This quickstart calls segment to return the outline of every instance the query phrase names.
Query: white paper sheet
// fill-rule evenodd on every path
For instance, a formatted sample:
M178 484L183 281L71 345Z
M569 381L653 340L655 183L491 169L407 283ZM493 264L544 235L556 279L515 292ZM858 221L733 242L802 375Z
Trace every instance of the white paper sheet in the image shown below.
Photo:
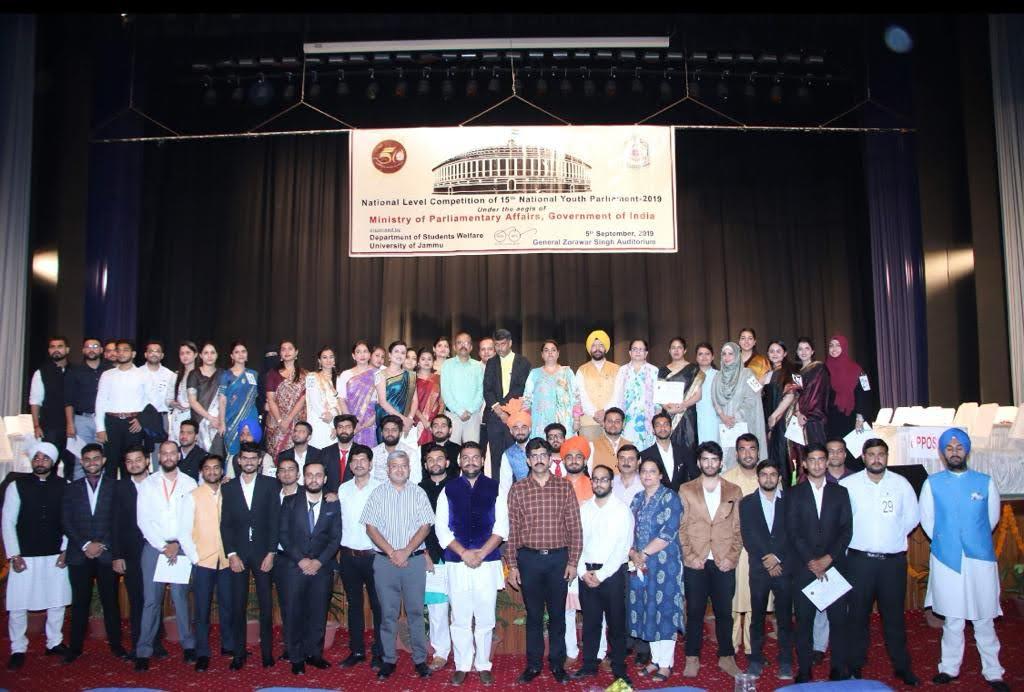
M677 404L684 402L685 392L685 384L682 382L671 382L658 380L655 384L654 402L658 404L664 404L668 403Z
M864 443L869 439L877 437L873 432L869 424L865 421L862 432L857 432L855 428L843 438L848 450L856 459L862 456Z
M188 584L190 577L192 564L188 558L183 554L180 551L174 564L170 564L167 557L163 555L159 555L153 579L153 583L184 584Z
M720 424L720 429L719 442L723 449L735 448L737 438L741 435L745 434L749 432L747 423L742 421L737 421L732 428L728 428L724 424Z
M800 445L807 445L805 430L800 424L797 415L791 416L786 428L785 435L786 439Z
M815 579L801 590L819 611L823 611L852 588L850 584L835 567L831 567L825 574L825 580Z

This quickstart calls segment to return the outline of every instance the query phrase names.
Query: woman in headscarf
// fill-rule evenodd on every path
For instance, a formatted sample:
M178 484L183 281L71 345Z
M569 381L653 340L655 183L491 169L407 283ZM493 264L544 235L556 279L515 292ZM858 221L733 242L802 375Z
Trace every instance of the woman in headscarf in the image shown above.
M799 383L800 387L798 405L798 420L803 427L807 444L819 444L824 445L828 438L826 430L828 401L831 389L829 372L820 362L813 359L815 351L812 341L807 337L799 337L797 344L797 355L800 362Z
M771 369L769 361L764 355L758 353L756 349L756 333L752 327L743 327L739 333L738 344L741 350L742 366L750 369L759 380Z
M785 343L779 340L771 341L766 352L772 368L762 379L762 403L767 422L768 449L761 453L778 468L782 481L787 485L791 483L792 475L792 466L788 440L785 434L790 419L796 410L795 405L798 387L792 376L797 373L793 362L788 356L788 350Z
M739 423L745 423L748 431L758 439L759 449L767 449L765 421L761 396L762 387L757 376L748 368L742 366L740 346L734 342L727 342L720 351L721 369L712 386L712 401L722 425L730 429ZM724 448L723 469L728 470L736 464L734 445Z
M869 414L870 400L870 383L864 369L849 356L849 340L843 335L837 333L830 338L828 345L829 354L825 364L830 376L831 390L827 418L827 434L829 438L836 437L842 438L855 429L860 432Z
M616 377L614 392L612 399L617 407L626 413L622 434L640 449L645 449L655 442L652 425L652 416L662 408L654 402L654 393L655 383L658 377L658 368L647 361L649 347L645 339L634 339L629 346L630 362L620 367Z
M690 452L694 457L697 444L697 404L702 400L702 388L705 376L703 371L697 364L688 362L685 357L687 346L685 339L677 336L670 340L669 351L671 362L659 369L658 379L671 382L682 382L684 393L682 402L663 404L664 411L672 417L672 438Z

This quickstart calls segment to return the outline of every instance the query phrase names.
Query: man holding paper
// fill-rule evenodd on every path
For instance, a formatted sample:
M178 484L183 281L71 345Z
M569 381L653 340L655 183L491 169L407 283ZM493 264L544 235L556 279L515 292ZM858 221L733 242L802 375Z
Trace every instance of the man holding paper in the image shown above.
M822 581L846 569L844 562L846 551L852 536L852 515L848 491L842 485L825 482L827 451L822 444L809 444L802 464L807 477L806 482L797 484L787 492L786 521L796 564L794 575L794 603L797 625L796 641L799 672L795 682L809 682L811 678L813 620L818 609L804 590L816 580ZM844 656L846 649L843 635L848 598L841 595L826 607L833 640L830 680L846 679Z
M869 634L869 620L873 604L877 599L887 651L894 668L894 675L908 685L915 686L919 681L911 670L906 641L904 611L907 565L907 536L919 523L919 509L916 495L910 483L903 476L887 472L888 444L876 438L867 441L862 448L866 469L844 479L840 483L849 493L853 523L853 529L847 557L848 577L852 586L849 638L846 654L849 671L854 678L860 678L866 657Z

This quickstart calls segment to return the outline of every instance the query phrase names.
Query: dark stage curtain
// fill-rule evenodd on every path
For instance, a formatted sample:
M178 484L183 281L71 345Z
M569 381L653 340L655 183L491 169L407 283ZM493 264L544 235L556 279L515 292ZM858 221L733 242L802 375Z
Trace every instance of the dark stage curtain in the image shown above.
M601 327L611 332L618 362L625 359L629 339L642 336L651 340L650 362L667 362L667 341L679 333L692 344L707 338L718 346L748 324L757 330L762 351L775 336L786 339L795 358L795 337L806 334L816 340L820 359L826 357L825 339L835 330L849 335L856 359L874 373L870 254L860 141L850 136L751 134L703 131L677 133L679 254L596 254L434 258L352 259L347 256L347 139L344 135L185 143L147 149L140 249L139 338L211 338L224 349L232 338L247 340L252 362L265 345L286 337L296 340L308 368L319 345L332 344L339 352L339 367L348 367L349 346L357 337L379 343L402 337L415 346L431 344L436 336L466 329L476 336L502 325L514 332L517 350L538 362L540 341L551 336L563 343L562 363L577 365L585 358L582 342L590 328Z

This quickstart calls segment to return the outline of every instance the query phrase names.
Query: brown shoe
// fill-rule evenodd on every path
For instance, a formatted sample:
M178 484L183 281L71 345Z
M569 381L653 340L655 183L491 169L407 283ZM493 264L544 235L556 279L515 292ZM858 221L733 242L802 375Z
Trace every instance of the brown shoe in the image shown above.
M434 657L429 664L429 668L431 672L436 672L444 668L447 664L447 660L439 657Z
M462 671L455 671L452 676L450 682L451 686L459 686L463 684L466 678L467 673Z
M600 664L600 668L605 671L611 671L611 662L610 657L605 657Z
M731 676L735 677L743 672L738 667L733 656L725 656L719 658L718 667Z
M700 668L700 664L699 657L693 656L687 656L683 676L690 678L694 678L698 676Z
M488 670L489 671L480 671L479 676L480 682L485 686L491 686L494 682L494 678L492 672Z

